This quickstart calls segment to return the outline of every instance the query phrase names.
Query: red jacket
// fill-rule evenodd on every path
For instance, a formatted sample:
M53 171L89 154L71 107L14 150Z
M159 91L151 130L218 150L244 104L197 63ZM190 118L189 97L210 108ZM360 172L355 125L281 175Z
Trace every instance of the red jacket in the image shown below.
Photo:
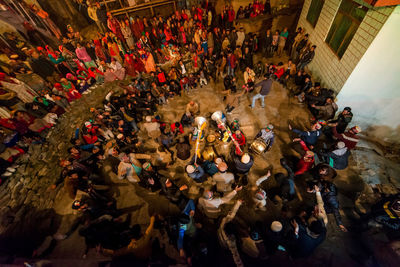
M237 141L240 146L244 146L246 144L246 140L244 134L241 134L241 135L240 139L235 133L231 136L233 136L233 138Z
M170 127L171 127L171 131L175 133L176 129L177 130L179 131L177 132L183 134L184 132L184 130L182 124L180 124L178 128L175 126L175 123L172 123Z
M229 22L233 22L235 18L235 11L233 10L229 10L228 13L228 20Z
M346 147L350 150L355 148L359 140L359 137L355 134L351 133L348 131L342 134L337 133L336 127L332 127L332 132L335 138L339 141L340 141L344 142Z
M166 82L166 80L164 72L159 72L157 75L158 80L161 84L162 83Z
M231 55L231 56L227 58L228 62L228 64L232 67L230 68L235 68L236 66L236 58L234 54Z
M313 157L312 160L305 160L305 157L302 157L299 161L297 165L297 170L294 175L300 175L307 171L311 169L314 163L315 159ZM300 141L300 145L301 145L304 151L310 151L310 150L303 141Z

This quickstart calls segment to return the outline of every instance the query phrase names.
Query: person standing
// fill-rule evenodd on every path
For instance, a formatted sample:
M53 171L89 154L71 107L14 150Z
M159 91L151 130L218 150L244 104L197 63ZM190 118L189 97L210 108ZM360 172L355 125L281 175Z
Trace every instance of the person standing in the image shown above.
M277 52L279 57L282 56L282 53L284 49L287 39L289 34L287 28L285 27L283 31L280 33L279 38L278 46L278 50Z
M97 16L97 6L95 4L91 3L90 5L89 3L88 9L87 9L89 17L94 21L101 32L103 32L103 30L101 26L101 22L99 20Z
M75 51L77 58L84 62L86 68L92 67L96 67L96 65L92 59L87 52L86 48L84 47L79 43L77 43L77 47Z
M298 71L299 70L303 70L313 59L315 55L315 51L316 45L314 45L309 49L311 50L307 50L301 58L297 66Z
M107 14L105 9L101 8L101 6L99 2L96 2L96 7L97 7L96 11L96 15L98 19L99 23L98 25L101 29L101 30L104 34L107 30Z
M264 80L254 85L254 87L262 86L261 87L260 92L254 96L253 95L252 102L252 103L250 107L253 109L255 105L255 101L258 99L261 99L261 107L263 108L265 107L264 100L265 96L270 92L273 82L271 78L270 80L268 73L264 75Z

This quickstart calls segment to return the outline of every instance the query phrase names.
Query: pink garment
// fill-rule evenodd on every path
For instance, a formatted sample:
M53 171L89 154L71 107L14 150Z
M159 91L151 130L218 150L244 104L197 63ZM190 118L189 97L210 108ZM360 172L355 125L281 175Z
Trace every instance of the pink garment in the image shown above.
M76 48L75 52L78 59L82 60L84 62L88 62L92 61L91 57L88 54L85 47L80 47L82 48Z

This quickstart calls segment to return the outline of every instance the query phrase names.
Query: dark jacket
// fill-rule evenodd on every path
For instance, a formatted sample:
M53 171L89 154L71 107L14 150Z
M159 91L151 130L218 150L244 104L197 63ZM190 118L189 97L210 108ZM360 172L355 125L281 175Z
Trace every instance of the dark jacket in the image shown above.
M32 58L30 62L31 67L33 71L43 78L45 79L53 74L56 70L53 63L52 63L48 60L42 57L37 58L39 59Z
M166 182L167 178L163 177L161 177L160 180L161 186L161 190L162 192L171 202L176 203L182 201L180 200L185 198L184 196L177 185L173 184L169 187L166 186Z
M237 157L234 157L234 161L235 167L237 172L244 174L248 172L250 170L254 163L254 160L252 156L250 156L250 161L246 164L242 162L241 163L241 158Z
M299 224L299 231L297 239L293 248L292 255L293 257L297 258L302 257L306 257L312 254L315 249L325 240L326 236L326 228L324 227L322 232L318 237L314 238L309 235L305 226L301 224Z
M255 85L254 87L262 86L261 87L259 94L263 95L264 96L268 95L269 91L270 92L272 85L273 82L272 79L264 79L264 80L256 84Z
M336 186L332 183L328 182L329 183L324 183L321 187L321 195L324 203L324 207L327 214L331 214L332 213L334 214L337 225L342 225L342 219L339 210L339 203L337 197L337 190Z
M96 11L97 18L98 18L100 22L101 20L101 22L106 24L107 22L107 17L106 10L103 8L98 8Z
M342 149L338 149L331 152L327 153L322 152L321 155L324 156L328 157L329 162L332 158L333 162L333 168L340 170L347 168L348 164L348 158L350 154L350 152L346 147Z
M315 51L308 50L303 56L304 57L302 57L300 62L303 63L310 63L313 59L315 55Z
M315 145L321 135L321 130L311 131L301 131L297 129L293 129L292 131L298 134L303 141L308 145Z

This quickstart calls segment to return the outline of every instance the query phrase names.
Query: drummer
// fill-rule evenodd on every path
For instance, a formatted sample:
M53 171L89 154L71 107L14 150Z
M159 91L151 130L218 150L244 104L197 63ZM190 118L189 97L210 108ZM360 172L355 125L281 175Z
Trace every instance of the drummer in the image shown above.
M273 130L274 126L271 124L270 124L265 127L266 128L261 129L259 133L256 135L255 139L259 138L260 139L267 145L266 150L267 151L269 151L271 149L272 145L274 142L274 134Z

